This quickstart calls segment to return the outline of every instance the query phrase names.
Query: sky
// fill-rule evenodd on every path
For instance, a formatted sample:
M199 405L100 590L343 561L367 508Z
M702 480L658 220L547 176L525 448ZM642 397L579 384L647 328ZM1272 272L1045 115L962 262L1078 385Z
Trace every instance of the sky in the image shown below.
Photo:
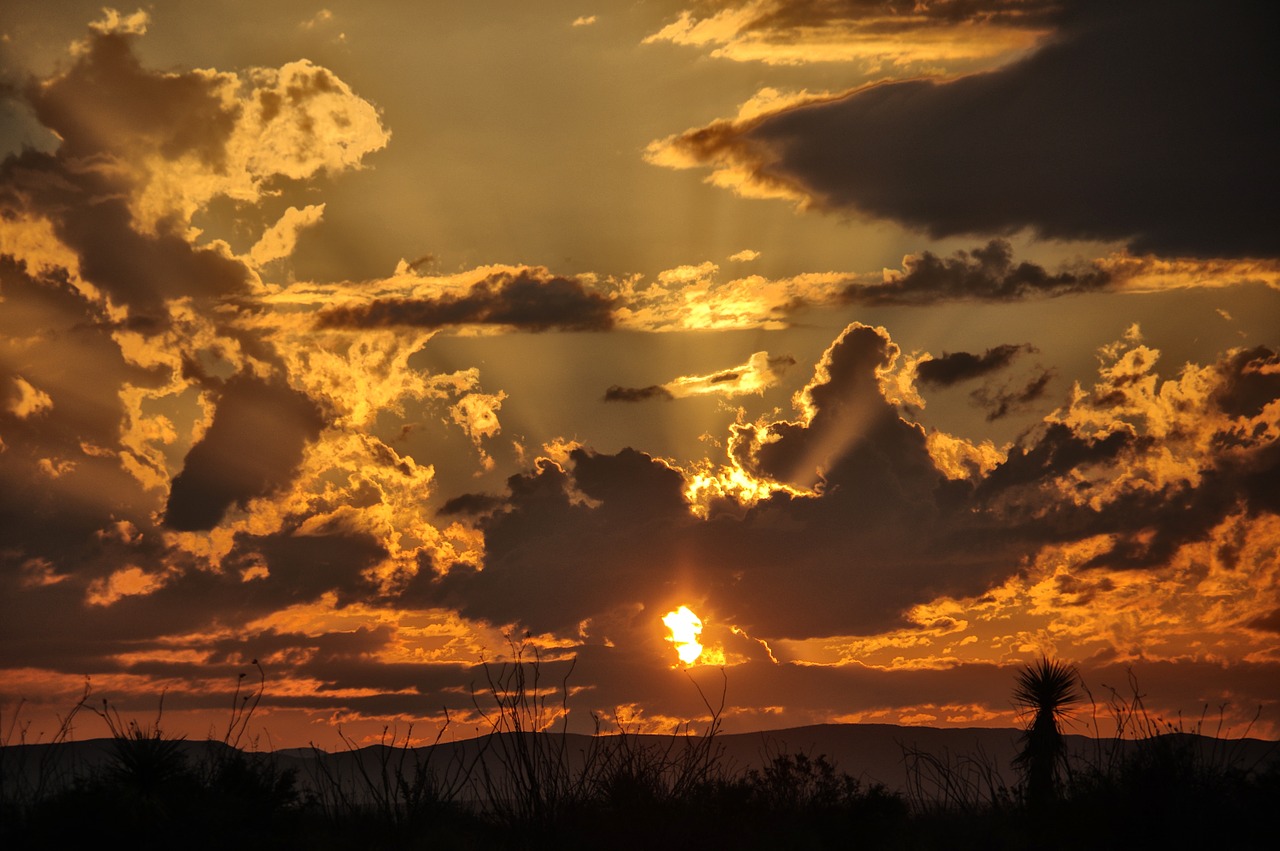
M1154 716L1280 738L1280 237L1276 81L1267 3L1069 0L677 0L430 3L167 0L120 9L66 0L12 0L0 8L0 724L8 739L48 740L83 694L179 736L224 736L239 689L265 683L248 735L264 747L375 741L386 729L427 739L484 733L488 685L512 659L537 660L543 687L567 690L570 729L704 729L713 707L727 732L846 722L1002 727L1020 723L1010 695L1019 667L1047 655L1076 666L1098 705L1137 693ZM74 721L78 739L107 733L87 711ZM1070 729L1093 730L1087 708Z

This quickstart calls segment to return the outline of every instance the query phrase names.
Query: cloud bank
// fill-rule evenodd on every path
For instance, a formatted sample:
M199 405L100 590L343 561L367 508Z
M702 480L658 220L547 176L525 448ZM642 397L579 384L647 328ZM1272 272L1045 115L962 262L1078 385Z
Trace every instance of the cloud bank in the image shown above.
M818 208L894 220L937 237L976 233L1007 233L1028 228L1049 239L1125 240L1134 253L1202 257L1276 257L1275 214L1270 199L1280 187L1280 168L1268 150L1278 128L1266 85L1275 76L1266 39L1267 12L1256 3L1232 2L1213 6L1181 0L1173 3L1066 3L1053 36L1026 58L996 69L948 80L907 80L871 85L837 97L821 98L746 120L720 122L670 138L651 154L661 162L710 165L721 170L720 182L754 194L789 195Z

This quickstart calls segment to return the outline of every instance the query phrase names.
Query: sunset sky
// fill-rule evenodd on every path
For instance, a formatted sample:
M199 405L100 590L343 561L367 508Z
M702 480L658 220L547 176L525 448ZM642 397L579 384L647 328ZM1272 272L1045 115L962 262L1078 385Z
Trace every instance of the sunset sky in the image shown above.
M1280 116L1270 4L1171 0L573 0L464 2L173 0L116 9L66 0L6 0L0 13L0 715L45 739L84 692L152 721L163 693L164 731L197 739L225 727L239 673L267 673L253 733L276 747L375 739L385 725L431 738L449 713L451 737L484 732L472 694L519 643L557 686L569 670L571 722L667 731L724 698L724 729L748 731L831 721L1009 727L1016 667L1046 654L1076 665L1098 700L1135 678L1152 712L1224 720L1233 731L1280 738ZM686 668L664 617L684 606L702 622L702 654ZM106 726L82 714L75 737L104 736Z

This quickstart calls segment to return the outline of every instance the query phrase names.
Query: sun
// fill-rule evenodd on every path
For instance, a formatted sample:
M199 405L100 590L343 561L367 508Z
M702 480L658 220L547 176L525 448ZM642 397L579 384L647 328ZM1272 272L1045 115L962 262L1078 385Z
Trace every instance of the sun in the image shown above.
M662 618L662 622L671 630L671 636L666 639L674 644L680 660L686 665L692 665L702 653L704 647L698 640L703 628L701 619L686 606L682 605L676 610L669 612Z

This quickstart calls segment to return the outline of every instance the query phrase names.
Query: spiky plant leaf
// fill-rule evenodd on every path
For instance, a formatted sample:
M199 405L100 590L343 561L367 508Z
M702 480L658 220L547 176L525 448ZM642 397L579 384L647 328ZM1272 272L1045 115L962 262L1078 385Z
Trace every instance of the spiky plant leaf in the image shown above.
M1078 686L1078 673L1074 668L1063 662L1042 657L1039 662L1028 666L1018 674L1013 698L1020 707L1038 714L1048 713L1057 718L1062 718L1069 706L1079 701L1081 696Z
M1032 714L1032 719L1022 738L1023 746L1015 761L1025 772L1028 798L1034 807L1042 805L1056 795L1056 778L1058 767L1065 759L1065 742L1057 723L1067 712L1068 708L1080 699L1077 670L1065 663L1043 657L1038 663L1029 665L1018 673L1013 698L1019 706Z

